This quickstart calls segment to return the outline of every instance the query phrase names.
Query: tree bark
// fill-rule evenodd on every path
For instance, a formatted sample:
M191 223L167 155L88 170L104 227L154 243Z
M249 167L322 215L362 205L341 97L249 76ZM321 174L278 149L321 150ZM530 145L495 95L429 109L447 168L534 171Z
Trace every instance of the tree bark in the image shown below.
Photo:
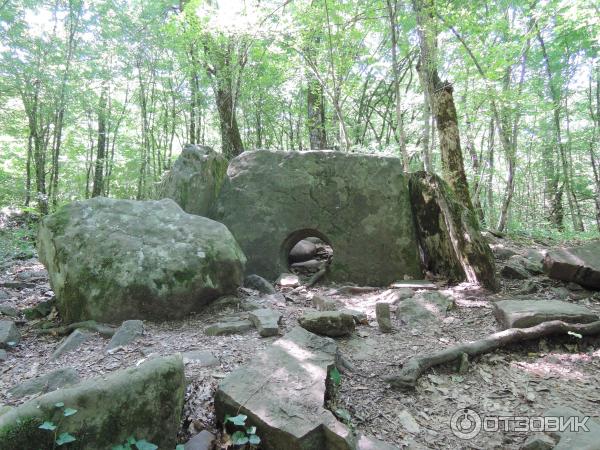
M107 135L106 124L106 108L107 104L106 91L106 85L103 84L100 97L97 114L98 124L97 136L96 157L92 192L91 196L94 197L102 195L104 190L104 167L106 155L106 139Z
M420 45L420 56L417 69L421 71L421 79L426 83L422 88L427 89L432 111L436 121L439 138L442 160L442 170L444 178L453 190L457 198L470 210L474 210L469 192L467 179L465 173L456 110L453 97L453 89L450 83L442 81L439 77L436 65L437 39L433 21L434 0L413 0L413 6L416 16L418 27L418 33Z

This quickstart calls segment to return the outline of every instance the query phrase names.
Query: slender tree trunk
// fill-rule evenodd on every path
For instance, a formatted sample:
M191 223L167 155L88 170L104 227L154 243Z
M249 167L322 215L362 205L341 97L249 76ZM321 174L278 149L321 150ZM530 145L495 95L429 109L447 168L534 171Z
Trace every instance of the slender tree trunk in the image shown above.
M413 5L416 15L420 45L420 56L417 69L422 71L422 79L425 83L424 89L427 89L431 104L431 108L436 121L439 137L442 160L442 167L444 178L452 188L460 202L470 210L474 210L470 196L464 166L458 126L457 115L453 97L453 89L450 83L442 81L439 77L436 65L436 34L434 27L432 14L433 0L413 0Z
M106 155L106 139L107 135L106 128L106 108L107 104L106 91L106 86L103 85L99 101L97 116L98 122L96 156L94 175L92 192L91 196L94 197L102 195L104 190L104 166Z

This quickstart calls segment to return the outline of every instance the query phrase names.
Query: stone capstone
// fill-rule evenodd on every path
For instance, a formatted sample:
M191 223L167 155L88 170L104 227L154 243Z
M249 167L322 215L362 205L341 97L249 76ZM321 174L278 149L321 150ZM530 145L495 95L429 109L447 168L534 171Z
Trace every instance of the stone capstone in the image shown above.
M103 322L116 323L129 319L145 319L162 320L182 318L194 311L199 311L216 298L235 291L241 284L244 268L245 257L235 240L224 225L203 217L187 214L171 200L148 201L119 200L97 197L92 199L69 204L41 220L38 236L38 249L41 260L49 270L50 282L57 299L57 307L64 321L73 322L91 319Z

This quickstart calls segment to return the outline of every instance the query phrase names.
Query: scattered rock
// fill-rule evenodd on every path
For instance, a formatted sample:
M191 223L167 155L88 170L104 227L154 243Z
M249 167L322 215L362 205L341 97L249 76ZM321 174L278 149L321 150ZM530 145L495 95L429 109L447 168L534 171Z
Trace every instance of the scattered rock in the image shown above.
M324 311L320 312L309 312L299 319L299 325L309 331L320 335L327 336L336 337L348 335L354 331L355 325L353 316L347 313L340 311Z
M9 294L4 290L0 289L0 301L6 300L10 298Z
M543 263L545 272L551 278L578 283L582 286L593 289L600 289L600 242L592 242L583 246L551 250L546 255Z
M379 297L382 301L395 305L399 302L408 298L412 297L415 293L414 289L408 288L399 288L395 289L389 289L381 293Z
M219 365L219 361L214 355L211 351L205 350L191 350L182 353L183 363L185 364L192 363L201 367L210 367L214 366Z
M53 307L55 306L56 302L55 298L53 298L48 300L40 302L35 307L25 309L24 312L25 317L29 320L39 319L48 316L51 312Z
M317 251L317 246L312 242L308 240L302 239L292 247L289 253L289 259L290 263L294 263L303 262L310 260L316 255Z
M525 253L524 257L535 263L539 263L542 264L546 254L547 254L547 250L543 249L528 249Z
M265 350L256 354L248 364L233 371L221 382L215 395L215 408L217 419L222 422L226 414L234 416L241 413L248 416L245 426L257 426L257 434L261 439L261 448L268 450L297 449L325 449L348 450L359 448L384 449L386 445L365 438L359 447L356 442L361 442L361 437L353 436L349 429L336 419L334 415L323 406L328 394L327 385L328 371L335 366L337 347L332 339L318 336L297 326Z
M165 173L158 187L156 196L158 199L167 198L173 199L183 210L190 214L195 214L201 216L207 216L213 205L219 193L225 178L228 162L224 155L215 151L211 147L190 144L186 144L170 170Z
M0 361L6 361L8 359L8 355L5 349L0 349Z
M339 309L340 305L339 303L332 299L317 294L312 297L312 303L314 307L320 311L334 311Z
M520 450L552 450L555 446L555 441L550 437L544 434L537 434L529 437L520 448Z
M314 151L292 152L259 150L244 152L230 162L213 217L226 225L236 238L248 258L247 270L270 279L288 269L288 253L298 241L308 236L318 237L332 247L335 255L327 269L327 280L341 282L350 281L365 285L385 285L393 281L398 273L406 273L415 278L422 276L406 176L397 157L333 151Z
M389 303L382 302L378 302L376 305L376 317L378 324L380 330L385 333L389 333L393 331L392 328L391 318L390 311L390 307Z
M523 280L530 278L530 274L525 268L518 264L509 262L505 265L501 269L500 273L502 277L510 279Z
M568 430L560 432L549 433L559 440L553 450L595 450L600 448L600 425L590 418L586 420L585 415L576 410L569 407L561 406L547 410L544 414L545 417L556 417L561 418L565 423L570 418L580 424L585 424L586 429L582 428L578 430Z
M76 447L86 450L113 448L126 442L129 437L134 436L157 445L161 449L171 449L175 447L186 386L182 361L179 355L150 359L140 365L84 381L72 387L49 393L26 403L0 416L0 429L4 434L0 439L0 449L26 449L53 448L54 434L38 429L39 424L45 420L60 424L60 433L65 432L77 437ZM77 412L64 421L63 409L55 406L59 402Z
M354 309L344 308L339 311L350 315L351 315L357 325L368 325L368 318L366 314L366 313Z
M211 336L217 336L235 334L247 332L253 328L253 324L248 320L236 319L238 320L234 320L226 322L219 322L214 324L210 326L205 329L205 334Z
M526 280L521 284L521 288L516 292L519 294L524 295L531 294L537 292L539 288L537 284L534 281L530 280Z
M289 266L293 269L300 270L298 269L305 270L311 272L317 271L325 266L325 262L321 260L312 259L307 261L294 263Z
M184 450L212 450L216 437L211 433L207 430L203 430L198 434L191 438L184 446Z
M14 346L18 344L20 340L20 334L14 322L9 320L0 320L0 348L5 348Z
M415 434L420 433L420 427L412 415L406 410L402 410L398 415L398 419L403 428L410 433Z
M18 317L20 311L13 307L0 305L0 314L10 317Z
M570 323L587 323L599 320L599 317L592 311L582 306L565 302L554 300L503 300L495 303L494 308L494 313L496 318L503 329L514 328L525 328L537 325L543 322L554 320L561 320Z
M108 351L125 346L132 342L139 337L143 335L144 329L143 321L139 320L128 320L123 322L121 326L117 330L112 337L106 349Z
M552 287L548 289L548 293L554 298L561 299L567 299L571 297L571 293L566 287L562 286L557 286L559 287Z
M299 275L287 273L282 273L278 278L276 282L276 284L280 285L282 287L298 287L300 284L300 280L298 276Z
M249 313L249 319L256 328L261 337L267 337L274 336L279 334L279 323L282 317L280 312L266 308L264 309L260 309L254 310Z
M396 316L404 322L408 324L430 323L441 320L446 317L447 311L451 309L454 305L454 301L450 298L438 292L426 292L419 293L413 297L399 302L396 309Z
M468 372L469 366L469 357L467 353L462 353L459 360L458 371L459 374L464 374Z
M23 382L8 390L8 392L12 397L19 398L28 395L53 391L57 389L73 385L79 382L80 379L78 373L72 368L60 368L46 374Z
M75 329L70 335L63 339L51 356L51 359L55 359L65 353L72 351L76 349L87 340L91 337L90 334L86 333L79 329Z
M490 246L495 257L500 260L508 260L509 258L518 254L515 250L502 244L489 245Z
M134 318L162 320L183 318L193 311L198 311L220 296L235 293L241 284L245 258L234 238L224 225L206 218L185 213L173 200L149 201L120 200L98 197L65 205L39 222L38 249L41 261L46 265L62 319L69 323L89 319L112 323Z
M276 291L273 285L262 277L258 275L252 274L254 275L249 275L245 278L244 282L244 286L248 288L253 289L263 294L275 294Z
M582 291L583 289L583 287L578 284L573 282L569 282L568 284L567 282L566 288L571 291L578 292Z

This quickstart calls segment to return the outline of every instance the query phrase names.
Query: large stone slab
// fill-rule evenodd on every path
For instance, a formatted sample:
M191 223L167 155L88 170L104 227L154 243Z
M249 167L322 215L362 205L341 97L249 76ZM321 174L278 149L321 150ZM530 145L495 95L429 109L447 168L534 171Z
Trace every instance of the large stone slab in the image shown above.
M552 250L547 253L543 261L544 269L549 277L561 280L574 282L591 289L600 289L600 242L596 241L579 247L565 248Z
M0 415L0 450L37 450L41 448L53 448L54 433L38 428L46 420L60 425L59 433L68 433L75 437L77 448L93 450L110 448L125 443L130 436L150 442L162 449L173 449L175 445L185 393L185 381L183 365L180 354L167 357L152 359L138 366L118 371L109 375L84 381L73 387L51 392ZM62 416L64 408L75 409L76 413L67 417ZM56 403L65 405L57 408Z
M244 153L231 161L215 211L211 216L227 225L248 257L247 271L272 280L288 269L288 254L296 243L308 236L318 237L333 248L334 256L327 276L334 281L351 281L365 285L387 285L405 274L417 279L422 275L406 178L399 158L327 151L284 152L260 150Z
M171 200L149 201L117 200L99 197L69 204L43 219L39 227L38 246L40 258L48 269L51 284L57 298L57 306L64 321L71 322L92 319L103 322L117 323L129 319L146 319L161 320L182 318L192 311L198 311L220 296L235 292L242 280L245 257L231 234L224 225L206 218L187 214Z
M215 152L212 148L205 146L186 144L181 153L169 171L165 173L157 190L157 199L168 198L173 199L183 210L191 214L206 216L216 200L224 180L228 162L226 158L220 153Z
M503 329L512 328L525 328L537 325L543 322L554 320L561 320L570 323L589 323L600 319L594 312L583 306L557 300L505 300L494 303L494 314Z
M554 431L550 433L551 435L559 440L553 450L600 450L600 425L591 418L586 419L587 416L572 408L563 406L558 406L545 411L544 416L549 417L555 417L562 421L563 424L569 421L574 425L562 431Z
M343 450L388 448L383 444L353 435L347 427L338 421L332 413L323 406L328 395L327 386L328 372L335 366L337 347L332 339L318 336L297 326L265 350L255 355L249 364L235 370L221 382L215 396L215 407L218 420L223 421L226 414L233 416L241 413L248 416L246 426L257 426L257 434L261 439L261 448L268 450L311 450L318 449Z

